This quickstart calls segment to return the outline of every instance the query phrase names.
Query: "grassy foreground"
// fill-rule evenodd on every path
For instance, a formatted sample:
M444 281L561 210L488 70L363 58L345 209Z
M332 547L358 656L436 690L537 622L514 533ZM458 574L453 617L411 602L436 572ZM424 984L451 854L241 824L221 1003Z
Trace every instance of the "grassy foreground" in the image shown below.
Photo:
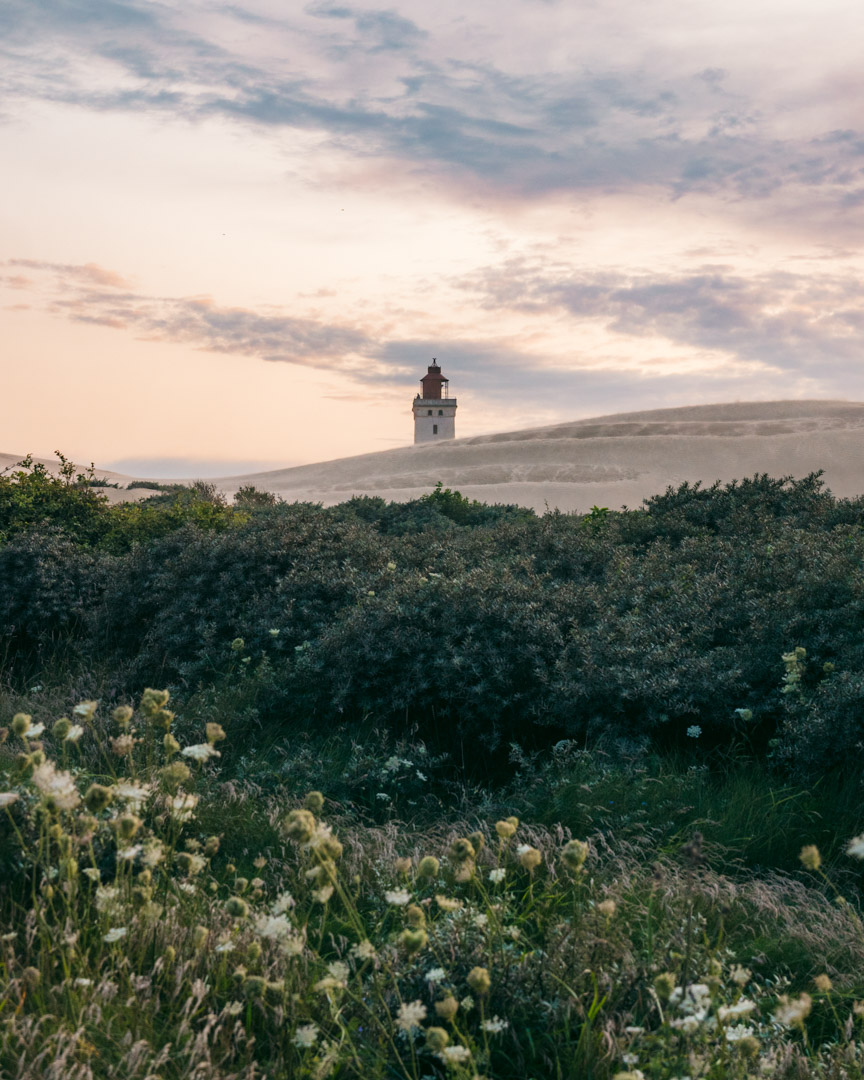
M108 718L86 701L51 726L16 713L2 748L0 810L0 1074L19 1080L82 1078L443 1077L533 1078L862 1077L864 930L855 906L834 889L816 847L805 847L795 873L717 866L722 847L696 831L683 844L668 781L645 768L616 773L585 760L524 762L511 807L467 791L449 815L430 797L407 825L393 809L373 813L312 791L302 799L247 767L219 777L231 745L219 723L202 724L197 736L173 718L166 691L146 691L137 711L121 706ZM423 746L378 761L379 804L399 807L396 789L423 769ZM777 822L806 827L816 819L781 817L802 799L788 792L763 811L762 851L777 845ZM587 827L575 838L564 825L533 825L505 812L533 801L540 817L558 810ZM853 890L860 838L838 849L837 879ZM315 769L300 752L292 763L305 782ZM667 787L654 805L626 794ZM534 773L544 794L524 795ZM343 768L336 786L357 782ZM709 790L695 779L685 796Z

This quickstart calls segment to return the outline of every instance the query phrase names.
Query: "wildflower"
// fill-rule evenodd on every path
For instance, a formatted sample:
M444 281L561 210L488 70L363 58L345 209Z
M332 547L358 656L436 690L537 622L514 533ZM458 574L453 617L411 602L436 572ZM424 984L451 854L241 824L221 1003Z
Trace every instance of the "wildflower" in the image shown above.
M127 705L122 705L114 709L112 715L113 719L122 730L128 728L133 716L133 709Z
M861 834L850 841L847 846L846 853L851 856L860 859L864 859L864 834Z
M542 856L539 850L533 847L526 845L521 845L517 850L520 863L522 867L532 872L542 863Z
M152 868L158 865L164 859L164 849L162 843L154 838L150 838L144 845L142 857L142 862L145 867Z
M491 986L491 981L488 970L479 966L472 969L469 973L466 980L471 989L482 996L488 993Z
M447 1046L441 1051L440 1056L445 1063L454 1065L463 1064L470 1060L471 1056L470 1050L466 1047L462 1045L455 1045L451 1046Z
M58 771L51 761L46 761L36 768L33 775L33 782L43 795L49 805L62 810L72 810L80 803L80 797L70 773Z
M111 739L111 746L114 753L118 756L126 756L131 754L137 741L132 734L124 734Z
M19 794L12 792L0 792L0 810L10 806L20 798Z
M427 1009L419 1000L409 1003L402 1003L399 1008L395 1022L397 1027L409 1033L418 1028L427 1015Z
M13 716L11 724L11 728L14 733L23 739L27 736L32 727L32 716L22 713L18 713Z
M435 1003L434 1008L438 1017L446 1021L451 1021L458 1011L460 1005L452 995L449 995Z
M288 838L300 844L309 843L316 829L316 824L314 816L310 811L303 809L295 809L290 812L283 826L283 831Z
M123 861L132 861L142 853L143 849L142 844L136 844L117 850L117 858Z
M447 974L445 970L441 968L432 968L426 974L426 979L429 983L436 984L446 979L447 978Z
M474 859L476 853L474 848L470 841L466 838L458 838L452 842L449 849L449 853L452 860L459 863Z
M613 1080L644 1080L644 1075L641 1070L635 1069L635 1070L620 1072L613 1075Z
M197 951L203 949L208 939L210 931L207 927L198 925L194 930L192 936L192 940L193 948Z
M230 938L220 938L220 939L215 948L215 952L218 953L223 954L231 952L236 948L235 944Z
M698 1029L705 1017L701 1014L694 1014L675 1019L670 1022L670 1026L674 1029L680 1030L687 1034L691 1034Z
M83 734L84 730L83 726L79 724L74 724L69 726L68 730L64 737L64 741L73 743L77 743Z
M241 652L245 647L245 640L241 637L235 637L230 644L231 650L235 652Z
M812 998L807 994L803 992L798 999L792 1000L786 995L781 995L778 1001L778 1007L775 1011L774 1018L777 1023L786 1026L803 1026L804 1021L810 1013L812 1006Z
M486 927L488 924L488 915L484 913L479 913L474 916L473 921L474 925L481 929Z
M276 628L271 628L268 632L270 636L274 638L280 636L280 629Z
M476 854L479 854L485 846L485 835L479 830L469 834L468 839L474 849Z
M394 860L394 870L400 874L406 875L410 872L412 864L410 858L404 857L399 857Z
M515 833L517 829L517 825L510 819L495 822L495 829L498 836L502 841L510 839Z
M739 1042L743 1039L754 1036L754 1028L747 1025L739 1024L726 1029L726 1040L730 1042Z
M426 856L420 859L417 868L417 876L422 879L425 878L434 878L439 873L440 864L439 860L433 856Z
M220 752L215 750L208 741L207 743L190 745L182 749L181 756L200 762L204 762L210 758L221 756Z
M453 898L449 898L440 894L436 894L435 899L437 904L443 911L452 912L458 910L462 907L461 901Z
M333 894L335 886L328 884L313 892L313 897L318 903L325 904L329 901Z
M242 919L248 915L249 911L248 904L241 897L230 897L225 904L225 909L228 914L234 918Z
M824 993L828 993L834 988L830 977L826 974L821 974L816 976L813 980L817 990Z
M425 1032L426 1046L430 1051L439 1053L445 1049L449 1043L449 1034L445 1029L438 1027L428 1027Z
M411 898L409 892L404 889L393 890L385 891L384 896L385 900L390 904L398 906L403 906L408 904Z
M324 807L325 802L323 794L319 791L310 791L306 796L304 800L304 808L314 814L320 814Z
M166 804L170 814L177 822L183 822L191 819L198 802L198 796L192 793L182 792L177 795L168 799Z
M340 980L344 981L348 979L350 972L350 970L347 964L341 961L335 961L328 964L328 970L331 976Z
M489 880L496 884L502 882L506 876L506 870L503 868L497 868L489 871Z
M693 724L688 727L686 733L688 737L692 738L697 739L701 736L702 732L701 726Z
M59 740L65 739L72 725L68 719L69 718L61 717L55 723L52 728L52 735Z
M76 977L74 981L74 985L84 988L88 987L92 985L92 979L84 977Z
M319 1032L319 1028L313 1023L299 1026L296 1030L293 1042L296 1047L300 1049L310 1049L315 1046Z
M274 915L279 915L295 907L296 903L292 895L287 891L280 894L272 904L271 909Z
M208 743L212 744L218 741L225 740L227 736L223 728L218 723L208 722L205 727L206 738Z
M717 1011L718 1019L724 1023L727 1019L748 1016L757 1008L756 1003L750 1000L743 998L732 1005L724 1006L720 1006Z
M167 732L163 738L163 748L166 755L169 759L180 751L180 744L170 732Z
M80 717L86 721L91 721L98 706L98 701L89 700L81 702L75 706L72 711L75 716Z
M803 867L807 870L814 871L818 871L821 866L821 856L818 847L814 845L808 845L801 848L799 859Z
M561 857L563 861L570 870L575 871L580 870L584 863L589 852L588 844L575 838L564 845L561 853Z
M509 1027L509 1022L500 1018L496 1015L491 1019L485 1020L481 1026L486 1032L493 1034L499 1034Z
M108 943L114 943L122 939L127 935L128 931L126 927L116 927L111 929L103 936L103 940Z
M312 988L319 992L326 992L337 989L344 989L344 982L331 976L328 976L317 981Z
M617 907L616 901L610 898L602 901L596 905L596 910L608 918L610 918L615 914Z
M465 1013L469 1012L473 1009L475 1004L473 999L469 994L459 1002L459 1006Z
M730 976L733 982L742 987L751 979L752 973L750 970L739 965L737 965L730 971Z
M404 929L399 937L399 943L410 954L420 951L426 945L428 938L426 931L422 929L413 930L409 929Z

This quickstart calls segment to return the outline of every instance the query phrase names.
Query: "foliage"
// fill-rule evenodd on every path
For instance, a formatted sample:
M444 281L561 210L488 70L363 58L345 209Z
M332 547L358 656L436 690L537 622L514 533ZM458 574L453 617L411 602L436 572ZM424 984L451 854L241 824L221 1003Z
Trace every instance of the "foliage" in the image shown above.
M12 1080L73 1080L87 1076L227 1079L252 1076L470 1078L481 1073L493 1080L539 1077L670 1080L683 1074L739 1080L756 1075L860 1079L862 923L851 904L831 902L832 884L813 845L800 852L809 879L765 874L736 883L712 870L700 835L664 855L647 831L623 841L600 832L575 840L563 829L525 826L514 817L468 821L440 815L423 829L365 825L314 790L300 803L281 789L264 796L252 782L219 780L215 768L227 732L212 722L185 747L166 691L146 690L137 713L125 706L103 719L94 700L82 702L48 731L23 712L12 719L0 801L0 921L0 1070ZM864 837L848 844L849 855L864 856Z

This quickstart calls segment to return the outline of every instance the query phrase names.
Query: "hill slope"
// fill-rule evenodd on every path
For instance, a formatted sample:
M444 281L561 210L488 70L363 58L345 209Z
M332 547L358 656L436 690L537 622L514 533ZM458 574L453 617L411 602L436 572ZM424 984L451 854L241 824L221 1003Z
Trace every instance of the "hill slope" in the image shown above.
M594 504L614 507L639 505L642 499L684 481L726 481L760 472L800 476L824 468L827 485L839 496L864 493L864 403L837 401L789 401L683 407L613 415L526 430L458 439L433 445L422 445L215 481L228 494L247 483L276 493L288 500L311 500L330 505L356 494L378 495L392 501L413 498L429 491L438 481L480 501L518 503L542 511L546 505L564 510L587 510Z

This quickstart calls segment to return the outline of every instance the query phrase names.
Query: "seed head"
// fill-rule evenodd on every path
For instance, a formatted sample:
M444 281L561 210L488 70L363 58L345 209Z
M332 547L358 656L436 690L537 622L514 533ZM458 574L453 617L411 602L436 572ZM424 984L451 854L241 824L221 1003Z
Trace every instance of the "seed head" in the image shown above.
M195 951L199 951L204 948L209 936L209 929L200 925L194 928L192 939L192 943Z
M126 730L131 722L133 715L133 709L127 705L121 705L114 709L112 715L115 722L122 730Z
M676 980L674 975L669 972L664 972L655 977L653 985L659 999L664 1002L668 1001L676 986Z
M204 855L208 858L213 858L218 853L220 846L220 837L215 835L214 835L207 838L204 847Z
M469 834L468 839L472 845L476 853L479 853L485 845L485 835L480 831L478 830Z
M52 728L52 735L59 740L64 740L68 734L72 726L68 718L62 717L56 721Z
M827 974L819 974L814 979L814 984L817 990L823 993L829 993L833 988L833 982Z
M36 967L26 967L23 971L21 977L23 983L29 990L33 990L41 981L41 972Z
M563 846L561 857L566 866L571 870L575 872L581 870L589 852L588 844L578 839L573 839Z
M480 995L484 995L489 992L491 985L491 981L489 973L486 968L478 966L472 969L469 973L466 980L470 988L476 993Z
M316 825L315 818L309 810L303 809L295 809L290 812L283 826L283 831L288 838L300 844L308 843L312 838Z
M428 1027L425 1032L426 1041L426 1045L429 1050L433 1052L441 1052L450 1042L448 1031L440 1027Z
M804 869L811 871L818 871L821 866L821 855L816 845L807 845L801 848L799 858Z
M191 772L186 764L178 761L165 766L160 771L160 775L163 787L170 793L176 793L180 786L191 778Z
M226 901L225 908L226 912L234 918L246 918L249 912L248 904L241 897L231 897Z
M417 868L417 874L418 878L432 878L437 876L440 866L439 860L433 856L425 856L419 862Z
M304 808L314 814L320 814L324 807L324 795L319 791L310 791L306 796L304 800Z
M527 847L527 849L522 851L519 856L519 860L522 867L528 870L532 873L542 862L542 856L539 850L533 847Z
M452 842L449 849L449 853L452 860L459 863L474 859L476 854L473 846L468 838L458 838Z
M451 994L435 1003L434 1008L439 1018L448 1022L452 1021L459 1009L459 1005L456 999Z
M18 736L23 738L31 727L32 719L30 715L22 713L18 713L13 716L11 724L12 731Z
M167 758L169 759L180 751L180 744L170 732L167 732L163 738L163 748Z
M394 868L397 873L406 875L410 872L412 864L411 859L406 857L399 857L394 860Z
M515 833L518 826L509 819L498 821L495 826L496 833L502 841L510 839Z
M422 908L417 904L410 904L406 909L405 915L408 925L414 929L421 929L425 927L426 923L426 918L425 913Z
M400 935L399 940L401 946L410 954L418 952L427 944L428 938L425 929L404 929Z

